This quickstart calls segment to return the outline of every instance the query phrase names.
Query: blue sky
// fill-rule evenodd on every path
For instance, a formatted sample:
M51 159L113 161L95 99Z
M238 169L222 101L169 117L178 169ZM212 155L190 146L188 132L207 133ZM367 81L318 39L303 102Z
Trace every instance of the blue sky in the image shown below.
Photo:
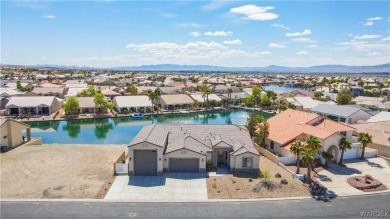
M381 64L390 62L390 28L389 15L390 1L222 1L40 1L1 1L1 64L56 64L101 67L126 66L136 66L150 64L201 64L225 66L266 66L270 65L305 66L328 64L367 65Z

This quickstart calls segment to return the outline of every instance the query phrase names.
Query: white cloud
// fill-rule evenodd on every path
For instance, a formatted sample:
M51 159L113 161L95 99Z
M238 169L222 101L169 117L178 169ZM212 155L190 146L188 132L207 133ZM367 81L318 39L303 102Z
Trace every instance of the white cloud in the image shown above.
M57 17L53 15L44 15L43 18L48 19L54 19Z
M202 36L200 35L202 34L197 31L193 31L195 32L191 32L188 34L194 37L197 37Z
M310 38L294 38L296 39L292 39L292 41L306 43L314 43L318 41L311 40Z
M252 52L252 53L240 50L230 48L221 44L212 41L210 42L197 41L195 42L189 42L185 44L181 44L165 42L145 44L129 44L125 47L136 52L139 57L145 57L158 59L161 61L174 61L178 62L187 61L203 61L213 59L220 59L242 57L249 57L253 58L260 57L271 53L268 51Z
M316 48L318 46L316 45L313 44L309 45L305 46L305 47L310 48Z
M381 56L382 54L378 52L370 52L366 55L371 56Z
M390 39L390 37L387 37L380 40L384 41L389 41Z
M295 53L298 55L306 55L311 54L309 52L305 51L300 51Z
M279 29L291 30L290 29L290 27L285 26L281 24L274 23L273 25L272 23L272 27Z
M373 18L368 18L367 21L378 21L384 19L381 17L371 17Z
M231 41L227 40L222 43L224 44L237 45L242 44L242 41L238 39L234 40L229 40Z
M230 9L230 13L242 14L246 16L243 17L243 19L252 20L261 20L259 21L273 20L279 17L278 16L278 15L273 13L269 13L268 10L271 10L275 8L273 7L261 7L254 5L244 5L244 6L233 8Z
M179 23L173 24L176 26L186 28L198 28L204 26L200 24L195 22L186 22L184 23Z
M359 40L366 39L374 39L382 37L381 35L368 35L364 34L366 35L356 36L353 38Z
M343 47L339 48L340 49L344 49L351 48L358 51L362 51L381 50L390 50L389 45L385 43L370 43L366 41L351 41L347 42L342 42L338 44Z
M202 6L202 9L208 11L215 10L225 6L234 3L231 1L211 1L211 2L206 4Z
M204 35L211 36L230 36L234 33L230 31L224 32L226 31L217 31L213 32L205 32Z
M375 23L372 21L368 21L364 23L364 26L371 26Z
M273 43L271 43L267 46L270 48L286 48L286 45L284 45Z
M311 35L312 33L310 30L306 29L302 32L286 33L286 36L291 37L303 36L307 35Z

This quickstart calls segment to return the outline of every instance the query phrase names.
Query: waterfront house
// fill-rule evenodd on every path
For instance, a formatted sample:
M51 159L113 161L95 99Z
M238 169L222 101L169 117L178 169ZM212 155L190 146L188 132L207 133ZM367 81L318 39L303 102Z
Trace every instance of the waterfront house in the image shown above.
M372 115L364 110L358 107L354 107L341 105L331 105L321 104L311 109L311 112L317 113L318 114L335 121L340 122L347 124L354 124L359 120L365 120L369 119Z
M353 127L330 120L319 115L312 113L289 109L276 115L268 120L270 126L269 131L269 136L267 137L265 142L268 150L282 157L280 161L285 164L291 164L296 163L296 156L291 153L290 150L291 144L296 140L304 140L311 135L317 137L321 142L321 147L319 151L318 156L323 164L325 161L320 155L322 151L330 153L334 156L332 162L339 162L341 154L339 147L340 140L344 137L347 139L352 141L352 135L355 130ZM360 144L353 140L352 149L348 150L344 153L344 159L358 158L359 148Z
M297 96L293 97L289 97L285 99L285 102L288 103L294 104L296 107L296 109L301 110L308 111L317 106L321 104L333 105L337 104L336 103L332 101L324 102L312 99L311 97L301 96Z
M173 95L162 95L158 97L158 101L162 108L166 110L183 109L187 108L188 107L192 107L194 100L189 96L185 94L175 94Z
M24 113L30 113L33 115L48 115L58 111L61 108L62 100L56 97L52 96L24 96L22 97L12 97L6 105L5 107L7 115L21 115Z
M232 172L251 172L258 173L260 156L254 147L248 131L245 127L236 125L201 125L179 124L152 124L144 127L137 135L128 146L128 156L127 161L128 165L129 175L160 175L164 172L205 172L207 167L228 168Z
M236 93L231 93L230 96L231 100L233 104L237 104L241 103L244 99L250 96L251 95L245 92L234 92ZM229 96L226 92L225 94L221 94L218 96L222 99L228 99L229 97Z
M191 97L195 100L199 102L202 106L206 106L205 105L204 101L207 101L207 97L206 96L203 98L202 94L198 93L196 94L191 94ZM208 95L208 99L209 103L211 101L216 101L218 104L221 100L221 98L216 94L210 94Z
M140 112L150 112L152 105L151 101L148 96L142 95L138 95L140 96L118 96L114 97L113 101L112 101L114 109L121 113Z

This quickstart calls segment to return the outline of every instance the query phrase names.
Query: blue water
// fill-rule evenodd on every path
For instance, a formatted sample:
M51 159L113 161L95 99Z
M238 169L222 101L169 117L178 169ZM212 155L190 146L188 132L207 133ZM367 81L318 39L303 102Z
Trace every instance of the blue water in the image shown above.
M153 116L148 116L141 119L137 119L129 117L105 118L56 121L50 121L28 122L31 126L32 137L41 137L44 144L50 144L54 143L65 144L128 144L133 139L144 126L155 123L182 124L245 124L250 111L239 109L234 109L230 110L220 110L209 112L205 112L181 114L173 114ZM266 113L255 112L268 119L271 115Z

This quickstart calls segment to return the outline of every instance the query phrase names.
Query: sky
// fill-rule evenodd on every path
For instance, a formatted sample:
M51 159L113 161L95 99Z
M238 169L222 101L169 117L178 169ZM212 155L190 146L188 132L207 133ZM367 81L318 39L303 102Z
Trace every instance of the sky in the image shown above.
M232 67L260 67L274 65L297 67L330 64L357 65L376 65L390 62L390 1L276 1L117 1L5 1L1 0L1 63L26 65L49 64L103 67L134 66L164 64L209 65Z

